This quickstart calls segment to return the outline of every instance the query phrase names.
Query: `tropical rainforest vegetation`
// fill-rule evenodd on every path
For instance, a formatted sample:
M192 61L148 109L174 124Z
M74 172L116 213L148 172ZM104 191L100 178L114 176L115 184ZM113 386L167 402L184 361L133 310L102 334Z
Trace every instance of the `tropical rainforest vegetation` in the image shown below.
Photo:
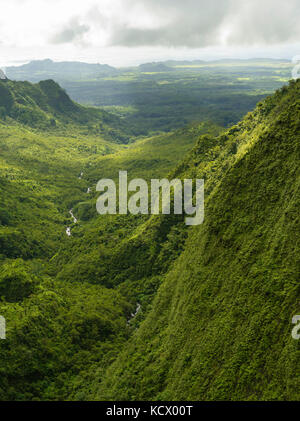
M0 314L6 318L7 340L0 340L0 396L1 400L248 400L292 400L300 398L299 343L291 337L291 318L300 311L299 266L299 178L300 82L291 82L254 106L267 93L249 94L230 97L235 117L224 119L222 112L217 119L211 101L202 108L206 110L201 119L197 114L173 126L174 120L160 126L152 121L142 130L144 120L120 109L103 109L78 105L53 79L35 83L5 80L0 82ZM197 227L186 227L182 216L97 215L95 183L102 178L118 179L119 170L127 170L129 178L203 178L205 182L205 223ZM219 89L211 90L210 100ZM174 104L174 119L179 108ZM176 68L168 73L178 75ZM242 113L247 115L238 122Z

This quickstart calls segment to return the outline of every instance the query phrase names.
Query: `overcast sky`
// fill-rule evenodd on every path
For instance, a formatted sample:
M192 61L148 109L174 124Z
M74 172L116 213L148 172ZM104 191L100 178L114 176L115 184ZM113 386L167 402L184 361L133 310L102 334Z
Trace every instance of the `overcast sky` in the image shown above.
M300 0L82 0L0 0L0 66L26 62L33 59L51 58L55 60L76 60L105 63L118 66L122 66L166 59L210 59L226 57L274 57L289 58L300 53Z

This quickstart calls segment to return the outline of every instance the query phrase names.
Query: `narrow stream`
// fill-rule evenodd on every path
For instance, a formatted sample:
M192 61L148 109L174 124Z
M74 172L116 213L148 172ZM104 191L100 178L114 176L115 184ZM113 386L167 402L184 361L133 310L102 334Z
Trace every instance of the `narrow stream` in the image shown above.
M138 302L137 305L136 309L134 313L131 313L131 315L129 319L128 318L127 323L128 325L131 321L131 320L135 318L139 312L141 308L141 306Z
M73 213L73 209L72 208L69 212L69 214L70 214L72 218L74 223L76 224L78 221L76 217L75 217Z
M72 218L74 223L77 224L78 220L77 219L74 215L73 213L73 209L71 209L70 211L69 209L69 214L70 214ZM71 234L71 227L67 227L66 230L67 237L68 235L70 238Z
M70 209L69 212L70 215L73 220L74 224L76 224L78 223L78 219L74 216L73 209ZM72 234L71 233L71 227L67 227L66 230L66 234L69 238ZM77 178L82 179L82 178L84 174L81 170L79 177ZM92 188L88 187L86 193L89 194L91 193L91 189Z
M71 218L72 218L74 223L77 224L78 220L77 219L74 215L73 213L73 209L70 209L69 212L70 216L71 214ZM69 238L71 235L71 227L67 227L66 230L66 234ZM79 177L77 178L81 179L82 179L82 178L84 174L81 170ZM91 193L90 192L90 188L87 189L87 194Z

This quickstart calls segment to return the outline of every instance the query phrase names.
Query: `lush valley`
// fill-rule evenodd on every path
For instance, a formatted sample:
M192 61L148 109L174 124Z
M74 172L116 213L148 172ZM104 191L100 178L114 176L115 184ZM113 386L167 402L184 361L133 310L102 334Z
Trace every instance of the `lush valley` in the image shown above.
M219 71L220 83L207 88L211 102L203 104L203 113L180 110L171 94L172 109L165 108L167 125L151 121L144 131L146 115L153 105L150 100L144 118L123 111L127 101L105 111L77 104L51 79L34 85L27 82L0 81L0 312L7 320L7 340L0 342L0 400L127 400L155 399L202 400L299 399L299 343L291 338L291 317L299 311L299 173L300 81L291 83L263 101L239 123L229 128L224 127L239 120L264 94L240 81L246 94L231 94L232 109L224 102L225 114L212 104L220 102L220 90L226 99L231 88L222 89L224 66ZM127 170L130 178L205 178L206 216L203 226L186 228L182 216L135 216L131 215L97 216L95 185L100 178L117 179L119 170ZM179 63L166 63L154 67L149 86L174 77L178 88ZM101 80L96 82L80 82L80 89L90 95L87 87L97 83L104 97L108 81ZM148 90L144 68L136 85L143 85L142 99ZM194 70L188 69L189 76L182 84L193 91ZM184 128L147 137L140 135L182 126L189 122ZM274 90L280 80L270 80L269 90ZM183 100L176 87L175 94L179 105ZM162 66L171 66L173 70L166 75ZM109 78L131 77L129 73ZM77 82L68 82L70 92ZM73 222L70 209L79 221ZM66 227L71 228L71 236L66 235ZM191 109L198 105L191 102Z
M116 179L120 168L128 169L129 174L147 178L166 175L193 146L201 133L219 134L221 128L211 123L205 123L187 128L173 134L138 140L134 143L126 124L116 117L100 110L84 108L72 102L56 83L48 80L47 85L58 91L49 99L39 85L6 81L0 84L3 111L0 126L1 171L0 176L1 201L0 210L0 314L6 318L8 340L0 342L1 362L0 400L65 399L71 398L79 383L85 378L85 371L93 366L104 369L116 356L121 346L129 338L132 328L127 323L138 299L144 297L144 309L150 301L159 281L151 280L145 286L118 281L119 257L117 243L122 239L121 249L126 253L126 240L144 220L138 217L97 217L95 186L97 181L104 176ZM69 213L71 207L79 222L75 225ZM35 114L43 117L39 128ZM71 227L71 237L66 236L66 227ZM111 136L112 130L119 134L117 140ZM25 111L33 120L24 119ZM111 279L107 278L105 271L111 274ZM111 288L120 284L120 289ZM57 103L51 99L57 97Z
M172 131L191 123L209 120L226 127L236 124L248 111L254 108L257 102L280 87L291 78L292 63L286 60L254 59L252 60L224 60L207 62L203 61L169 61L161 63L149 63L136 67L114 69L108 66L82 63L56 63L46 60L33 62L17 67L8 67L6 71L9 78L13 80L28 80L34 82L50 78L60 83L74 100L80 103L104 108L123 118L140 135L150 135L162 131Z

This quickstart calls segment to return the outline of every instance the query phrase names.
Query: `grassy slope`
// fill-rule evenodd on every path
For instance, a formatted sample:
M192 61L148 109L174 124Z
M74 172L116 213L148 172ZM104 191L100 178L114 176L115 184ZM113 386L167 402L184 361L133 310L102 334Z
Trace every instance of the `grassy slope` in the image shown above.
M190 230L185 249L165 278L154 300L151 312L134 335L119 358L108 371L104 383L96 378L87 397L95 399L143 399L192 400L213 399L222 400L299 399L299 343L291 338L291 320L293 315L299 313L299 177L299 151L300 105L299 101L300 81L265 101L240 124L217 140L211 139L211 150L200 143L185 163L178 168L178 173L203 175L203 161L211 161L211 176L206 172L208 192L205 224Z

